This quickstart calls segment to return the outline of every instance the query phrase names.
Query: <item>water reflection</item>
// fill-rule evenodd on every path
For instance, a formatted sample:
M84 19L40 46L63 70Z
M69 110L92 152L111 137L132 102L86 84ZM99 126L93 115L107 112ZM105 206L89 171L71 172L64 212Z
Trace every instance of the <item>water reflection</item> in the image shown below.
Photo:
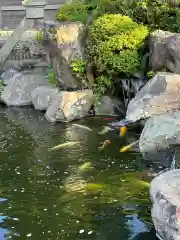
M97 135L100 126L104 125L104 122L95 120L89 121L82 120L78 123L84 124L92 128L93 132L88 132L74 128L71 124L61 124L53 125L49 123L44 119L43 114L28 108L24 108L20 111L18 108L8 109L5 108L0 110L0 154L1 158L0 165L0 172L1 176L0 181L1 198L0 202L1 224L0 234L6 239L31 239L35 240L48 239L54 240L59 239L63 240L74 239L120 239L124 240L133 239L141 232L147 231L152 227L150 216L150 204L148 198L148 185L144 176L146 172L141 170L141 158L138 153L119 154L119 148L121 143L117 136L112 136L113 144L104 151L98 152L97 148L100 142L104 141L106 137ZM47 149L65 141L81 141L80 146L67 149L62 149L55 152L49 152ZM93 167L87 171L78 172L78 166L86 161L90 161Z

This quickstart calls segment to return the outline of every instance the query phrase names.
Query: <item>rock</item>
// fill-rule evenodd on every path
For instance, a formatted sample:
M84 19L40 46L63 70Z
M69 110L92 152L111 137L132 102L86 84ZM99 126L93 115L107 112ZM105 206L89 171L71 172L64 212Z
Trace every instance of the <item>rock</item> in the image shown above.
M18 73L20 73L20 72L13 68L11 68L1 74L1 77L0 77L3 83L3 85L8 85L11 81L12 80L14 75Z
M150 51L149 62L150 66L153 71L161 71L168 70L174 73L180 73L180 35L179 33L175 33L167 32L161 30L157 30L150 34L149 47Z
M96 114L103 115L123 115L124 117L125 113L125 108L123 102L122 102L114 97L104 96L100 98L100 103L96 108Z
M126 118L127 120L136 121L140 119L143 119L151 117L156 114L161 114L174 109L180 109L180 75L176 74L163 72L159 72L142 87L138 92L135 97L129 103L126 114Z
M23 106L30 105L32 104L31 99L31 92L40 85L42 85L44 80L43 77L43 75L37 74L28 74L16 73L13 77L9 84L5 87L4 86L4 90L1 96L2 99L7 106Z
M61 24L61 25L57 30L57 39L58 49L60 49L61 53L61 55L69 64L71 60L76 59L83 59L84 55L84 47L85 45L83 41L85 37L85 28L83 24L79 23L76 23L72 22L74 23L69 23Z
M7 60L3 66L3 69L1 70L5 71L9 70L10 68L17 69L15 70L21 71L22 69L22 65L21 67L20 61L14 60Z
M170 146L177 145L180 141L180 114L179 110L174 112L167 112L163 114L159 115L155 115L150 118L146 121L145 125L140 137L139 143L140 149L142 152L153 151L158 151L162 149L166 149L172 147Z
M80 91L70 92L61 91L58 95L51 103L45 114L46 117L48 121L53 122L59 121L64 122L68 122L85 117L88 113L89 110L93 103L94 98L92 90L78 90Z
M31 96L32 102L34 106L35 109L40 110L47 110L50 105L52 101L58 94L59 90L56 88L55 88L48 86L40 86L38 87L32 91Z
M35 41L32 41L29 47L29 48L31 55L38 56L39 58L39 56L43 57L46 56L47 53L46 52L42 44L40 44L40 42L33 40Z
M177 170L169 171L162 174L152 180L150 188L150 194L153 206L152 209L151 214L154 225L157 233L158 239L169 239L176 240L179 238L180 230L179 223L180 217L179 213L180 203L179 205L180 193L179 185L180 177L180 171L179 169Z
M83 59L84 55L85 43L84 36L85 38L85 26L80 23L61 23L60 25L56 27L57 32L56 37L56 41L52 40L50 40L44 41L44 45L46 49L47 52L49 52L49 56L51 64L53 68L56 73L57 79L62 89L76 89L82 86L81 85L75 78L72 73L70 66L73 59Z
M163 165L169 167L171 163L173 155L173 152L178 144L180 143L180 112L166 112L166 113L159 115L155 115L150 118L146 121L145 125L140 137L139 142L139 147L144 159L146 160L150 160L163 163Z

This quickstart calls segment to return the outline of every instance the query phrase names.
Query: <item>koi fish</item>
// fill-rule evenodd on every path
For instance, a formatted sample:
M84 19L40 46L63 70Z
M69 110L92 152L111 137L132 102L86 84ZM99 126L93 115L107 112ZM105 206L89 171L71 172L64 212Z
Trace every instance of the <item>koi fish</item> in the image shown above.
M101 132L98 132L99 135L103 135L107 133L111 130L113 130L109 127L105 126Z
M120 128L120 132L119 133L120 137L123 137L127 131L127 127L125 126L121 127Z
M102 145L103 146L98 147L99 151L101 151L108 145L112 143L110 140L105 140Z
M139 142L139 141L140 140L136 141L120 149L120 152L125 152L129 150L135 145Z
M92 166L91 162L87 162L83 164L78 167L78 170L83 172L89 170Z
M103 119L108 121L109 120L116 120L113 118L105 118Z
M85 126L78 124L71 124L74 126L85 130L92 131L92 129L86 126Z
M74 146L75 145L80 143L76 141L77 142L68 142L61 144L55 146L49 149L49 151L57 150L62 148Z

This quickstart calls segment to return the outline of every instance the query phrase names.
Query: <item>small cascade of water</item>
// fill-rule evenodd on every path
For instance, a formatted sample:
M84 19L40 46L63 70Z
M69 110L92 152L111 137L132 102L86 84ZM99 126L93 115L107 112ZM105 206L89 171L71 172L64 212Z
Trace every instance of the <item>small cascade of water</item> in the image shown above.
M146 81L147 80L140 78L142 79L136 79L132 78L128 79L127 78L125 79L121 79L117 81L116 85L117 93L116 93L120 98L123 102L126 109L131 99L135 96L139 89L143 87L145 85Z

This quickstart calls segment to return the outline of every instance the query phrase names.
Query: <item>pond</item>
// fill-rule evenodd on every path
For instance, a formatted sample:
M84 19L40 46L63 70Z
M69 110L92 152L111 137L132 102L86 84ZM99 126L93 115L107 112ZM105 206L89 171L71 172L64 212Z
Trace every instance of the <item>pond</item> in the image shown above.
M112 239L126 240L135 239L141 240L147 238L154 239L154 235L143 235L152 228L150 213L149 188L146 169L144 169L140 153L120 153L119 149L124 145L127 139L120 140L117 134L100 136L97 133L103 125L108 123L102 119L95 119L83 120L75 122L92 128L92 132L74 127L72 123L66 124L59 123L55 124L48 123L43 114L30 108L6 108L0 107L0 114L0 203L0 239L13 239L54 240L59 239L63 240L82 239L86 240L91 239L107 240ZM68 141L79 141L78 145L50 152L49 148ZM113 143L102 151L98 151L100 143L109 138ZM90 163L90 167L81 171L77 170L85 163ZM129 139L135 136L130 134Z

